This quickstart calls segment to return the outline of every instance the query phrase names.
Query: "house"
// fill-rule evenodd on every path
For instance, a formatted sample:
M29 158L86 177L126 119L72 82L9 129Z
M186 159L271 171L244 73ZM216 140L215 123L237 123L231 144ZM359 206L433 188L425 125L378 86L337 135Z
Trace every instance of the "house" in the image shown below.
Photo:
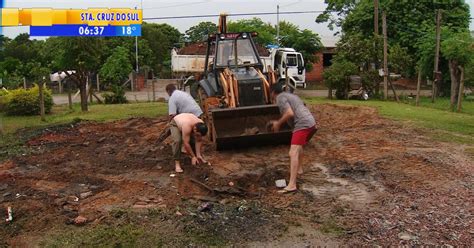
M315 64L314 62L312 71L306 72L306 82L310 83L323 82L323 73L325 68L331 65L331 61L335 53L336 44L339 40L339 37L331 36L322 36L321 41L323 45L323 49L319 52L314 55L319 59Z

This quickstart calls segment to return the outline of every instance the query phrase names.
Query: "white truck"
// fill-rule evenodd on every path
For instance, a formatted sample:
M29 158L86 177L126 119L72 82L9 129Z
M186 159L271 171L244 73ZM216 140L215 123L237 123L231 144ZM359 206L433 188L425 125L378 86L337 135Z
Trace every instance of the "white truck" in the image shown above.
M285 80L288 75L291 83L289 84L294 88L298 87L301 88L306 88L305 75L305 67L302 54L296 51L292 48L274 48L269 51L269 56L259 56L264 66L263 72L266 73L269 65L275 72L276 70L278 77L278 81ZM198 78L204 71L205 60L206 54L180 54L178 49L174 48L171 52L171 68L175 77L183 80L183 85L185 86L193 80L198 80Z

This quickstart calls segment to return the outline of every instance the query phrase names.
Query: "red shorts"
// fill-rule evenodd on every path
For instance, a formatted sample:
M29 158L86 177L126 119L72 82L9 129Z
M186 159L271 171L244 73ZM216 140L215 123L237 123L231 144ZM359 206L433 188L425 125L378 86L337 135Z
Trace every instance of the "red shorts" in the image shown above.
M316 133L317 129L313 126L313 127L300 130L293 132L291 141L291 145L306 145L308 141L312 138L315 133Z

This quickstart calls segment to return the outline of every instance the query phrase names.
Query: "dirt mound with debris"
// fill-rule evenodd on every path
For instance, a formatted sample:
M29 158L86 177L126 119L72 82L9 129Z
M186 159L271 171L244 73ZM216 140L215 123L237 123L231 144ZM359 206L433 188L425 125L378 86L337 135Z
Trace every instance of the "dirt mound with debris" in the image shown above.
M14 157L0 164L0 209L13 208L13 221L0 224L0 236L7 245L25 245L25 237L34 237L62 226L73 225L93 226L114 223L117 209L126 209L139 214L144 228L159 228L150 219L155 210L165 214L155 221L171 220L178 225L163 224L167 236L179 236L185 233L193 233L200 237L217 237L228 242L242 242L258 246L259 242L282 247L297 236L299 245L323 244L372 245L417 245L424 244L461 246L470 244L472 240L473 165L459 147L435 142L421 135L418 131L379 117L375 109L324 104L311 107L321 126L315 137L305 149L304 172L300 181L300 192L284 195L276 193L275 180L288 178L288 146L264 147L235 151L216 152L210 144L206 145L205 154L212 165L191 166L189 159L185 160L184 173L175 176L169 143L157 144L156 140L166 125L166 118L137 118L105 123L84 122L45 131L27 143L32 155Z

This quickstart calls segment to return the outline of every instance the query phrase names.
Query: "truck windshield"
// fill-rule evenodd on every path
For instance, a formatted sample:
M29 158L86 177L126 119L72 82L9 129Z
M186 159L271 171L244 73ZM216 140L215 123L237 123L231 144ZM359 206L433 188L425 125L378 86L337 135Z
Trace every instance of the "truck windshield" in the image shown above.
M297 57L296 54L287 54L287 66L296 66L298 65L297 61Z
M231 66L235 66L235 40L223 40L219 42L216 57L216 66L224 66L222 67ZM251 43L249 39L238 39L236 43L237 45L237 66L244 65L250 65L258 63L257 57Z

